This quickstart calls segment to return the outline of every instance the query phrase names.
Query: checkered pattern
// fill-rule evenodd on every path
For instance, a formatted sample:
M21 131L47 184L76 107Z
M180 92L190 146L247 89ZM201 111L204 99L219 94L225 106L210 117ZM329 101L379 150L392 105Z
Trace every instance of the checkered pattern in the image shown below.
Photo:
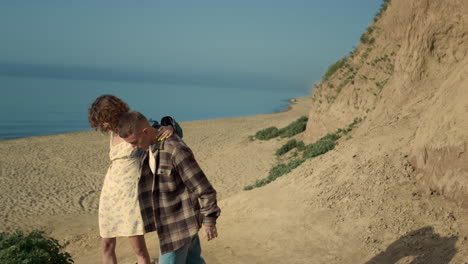
M149 157L147 152L143 155L142 164L142 171L139 183L139 201L146 232L157 231L160 242L160 249L162 254L174 251L190 243L192 237L197 234L202 224L216 224L216 220L220 213L220 209L217 205L216 192L197 163L191 150L178 136L174 135L172 137L151 146L156 162L156 171L154 175L149 166Z

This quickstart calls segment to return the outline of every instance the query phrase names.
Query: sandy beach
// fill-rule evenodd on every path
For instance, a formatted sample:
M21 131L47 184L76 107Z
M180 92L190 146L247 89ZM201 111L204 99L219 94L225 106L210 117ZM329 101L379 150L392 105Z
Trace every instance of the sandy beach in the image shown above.
M100 191L108 164L108 135L93 131L19 139L0 142L1 164L1 191L0 218L3 223L0 231L12 231L18 229L27 231L35 229L45 230L47 234L59 240L72 255L76 263L99 263L100 259L99 233L97 223L97 213ZM181 123L184 130L184 139L191 147L203 169L218 192L218 197L224 213L219 222L220 237L216 243L204 243L205 258L213 264L214 258L209 252L232 243L223 239L224 234L228 228L223 223L230 214L230 208L223 202L233 196L245 193L242 189L256 180L266 177L270 168L276 163L275 152L286 140L254 141L248 139L258 131L269 126L284 127L301 116L308 116L311 97L300 98L286 111L272 114L235 118L188 122ZM127 240L119 238L117 253L121 263L133 263L134 258ZM147 234L147 240L152 256L157 257L158 253L155 234ZM229 246L221 251L230 252Z
M222 211L217 223L219 238L209 242L202 239L202 255L209 264L266 264L277 263L300 264L468 264L468 156L467 151L468 131L468 1L384 0L373 21L361 36L357 47L329 67L321 80L312 90L312 97L293 98L287 111L270 114L180 123L184 130L184 139L194 152L197 160L218 193L218 204ZM57 239L78 264L101 263L101 252L97 213L101 188L109 162L109 136L95 131L73 133L0 141L0 232L43 230L45 234ZM306 130L291 137L305 144L303 150L295 149L280 157L274 153L292 138L275 138L265 141L251 139L257 131L273 126L282 128L303 116L308 117ZM117 255L119 263L134 264L135 258L127 238L118 238ZM267 177L272 167L283 163L280 172L288 172L265 186L244 192L245 187ZM157 259L159 254L157 238L154 232L145 235L151 257ZM242 107L243 99L228 98L235 107ZM287 70L287 62L277 64ZM185 94L184 99L199 102ZM288 67L295 72L302 67ZM247 62L240 60L243 70ZM16 112L8 109L7 114Z
M362 126L345 138L341 138L337 147L324 155L306 161L299 167L266 186L243 192L244 187L266 177L270 168L279 163L274 152L289 140L279 138L263 141L248 139L258 131L271 126L283 127L302 116L307 116L310 110L311 97L296 99L290 110L278 113L237 118L187 122L182 123L185 141L191 146L201 166L218 192L222 214L218 221L219 238L209 242L202 240L203 255L207 263L233 264L242 263L410 263L419 256L428 263L462 263L468 257L468 212L456 203L419 184L408 157L411 129L395 127ZM1 192L0 217L3 223L0 231L41 229L61 242L77 264L100 263L100 243L97 214L99 195L108 162L108 136L94 131L20 139L0 142L1 164ZM119 263L135 264L135 258L127 238L118 238L117 249ZM145 234L151 256L156 259L159 253L156 233ZM305 133L293 137L298 140L303 140Z

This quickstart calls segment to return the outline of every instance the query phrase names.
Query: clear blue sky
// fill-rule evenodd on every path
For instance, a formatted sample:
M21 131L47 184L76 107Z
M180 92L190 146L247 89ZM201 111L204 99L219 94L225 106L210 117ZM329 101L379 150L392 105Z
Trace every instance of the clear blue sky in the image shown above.
M288 89L307 92L331 63L348 54L359 41L360 36L371 22L382 1L376 0L235 0L160 1L156 0L125 1L121 0L89 0L65 1L61 0L7 1L0 1L0 75L24 75L89 79L138 80L175 83L193 83L220 86L247 86L262 89Z

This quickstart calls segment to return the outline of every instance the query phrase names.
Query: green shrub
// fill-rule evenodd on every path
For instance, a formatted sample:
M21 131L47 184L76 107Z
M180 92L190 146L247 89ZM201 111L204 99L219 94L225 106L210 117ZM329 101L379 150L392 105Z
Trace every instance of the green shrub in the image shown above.
M369 26L366 31L361 36L360 41L364 44L370 44L370 45L374 44L375 40L375 38L371 37L371 35L374 30L375 29L371 26Z
M349 78L345 80L341 83L339 85L336 89L336 93L339 94L344 87L350 82L350 79Z
M328 134L320 139L318 140L321 141L337 141L341 137L340 135L336 133L331 133L333 134Z
M348 125L348 130L351 130L355 128L357 124L360 124L358 123L362 122L363 118L359 117L356 117L351 124Z
M388 81L389 80L388 78L381 81L382 82L377 82L375 83L377 87L379 90L380 91L381 91Z
M276 155L279 156L280 156L286 153L295 148L296 148L300 151L303 151L305 147L304 143L301 141L296 141L295 139L291 139L293 140L290 140L279 149L276 151Z
M369 43L369 37L366 31L365 33L364 33L361 35L360 40L363 44L365 44Z
M61 246L58 241L52 238L46 238L43 236L44 232L36 230L25 236L20 230L11 234L0 233L0 263L5 264L15 264L19 263L30 264L65 264L74 263L70 254L66 252L60 253Z
M279 129L275 127L270 127L259 131L255 134L255 138L261 140L266 140L277 137L279 134Z
M347 57L345 57L332 64L334 65L329 66L329 67L323 77L323 80L328 80L328 78L332 76L336 71L345 65L347 61Z
M298 151L303 151L305 149L305 145L304 142L300 141L298 141L296 147Z
M372 50L371 46L370 48L369 46L363 53L361 57L361 62L364 62L365 61Z
M335 134L328 134L317 141L313 143L306 146L303 154L303 158L306 159L312 158L323 154L331 150L336 146L336 142L340 137L341 136L337 133L333 133Z
M244 190L250 190L256 188L261 187L272 182L278 178L290 172L295 168L296 168L302 164L305 160L303 159L296 159L291 161L287 164L280 164L276 166L271 169L270 170L268 177L260 180L257 180L255 184L244 187Z
M255 138L261 140L268 140L275 137L280 136L283 138L287 137L291 137L304 131L306 128L307 123L308 119L306 116L303 116L298 119L290 124L286 127L279 129L275 127L270 127L259 131L255 134Z
M379 19L382 14L387 8L390 1L391 0L383 0L383 1L380 8L378 12L375 16L374 18L374 22L375 22Z
M287 137L291 137L302 132L306 129L308 118L305 116L303 116L298 119L290 124L286 127L279 130L279 135L283 138Z
M291 139L293 140L290 140L280 148L276 151L276 155L279 156L280 156L286 153L295 148L296 148L297 144L297 141L295 139Z

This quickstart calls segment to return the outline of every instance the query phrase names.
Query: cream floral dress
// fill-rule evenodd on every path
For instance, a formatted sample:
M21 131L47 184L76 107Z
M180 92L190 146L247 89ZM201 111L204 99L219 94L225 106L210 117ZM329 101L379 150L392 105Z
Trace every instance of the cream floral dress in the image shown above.
M131 145L126 142L122 142L115 145L112 144L113 135L111 133L110 150L109 154L111 163L106 175L101 193L99 207L99 224L101 237L107 238L123 236L132 236L144 234L144 226L141 215L138 197L138 182L140 177L139 158L138 151L133 149Z

